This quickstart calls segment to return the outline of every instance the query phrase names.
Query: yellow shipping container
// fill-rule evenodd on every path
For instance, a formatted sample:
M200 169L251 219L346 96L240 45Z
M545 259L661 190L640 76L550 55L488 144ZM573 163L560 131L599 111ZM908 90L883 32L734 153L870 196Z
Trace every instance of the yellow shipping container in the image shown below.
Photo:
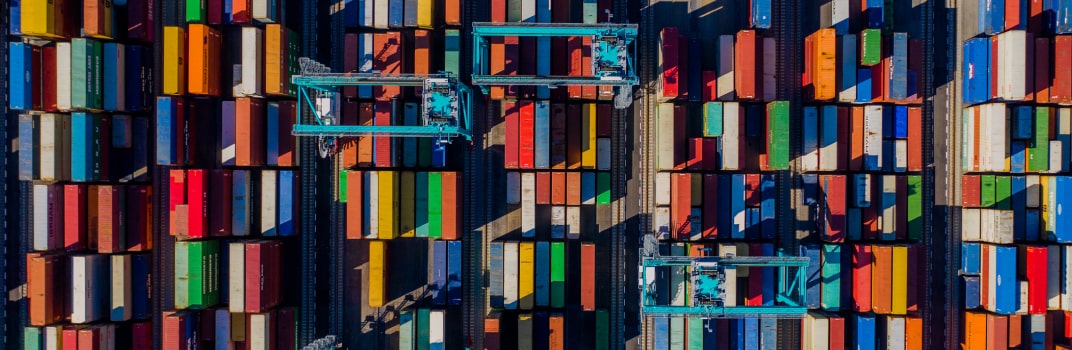
M399 212L401 237L415 237L415 172L407 171L401 173L399 186L400 190L400 210Z
M185 58L186 50L186 34L183 27L171 26L164 26L164 32L163 75L163 93L170 95L183 95L186 91L185 81L186 75Z
M369 240L368 256L369 260L368 269L368 275L369 281L368 286L368 307L382 307L384 303L386 276L385 270L386 260L386 242L377 240Z
M436 0L418 0L418 7L417 26L421 28L430 29L434 29L435 23L435 8Z
M581 147L582 155L581 164L582 168L595 168L597 155L596 148L596 117L597 113L595 104L586 104L582 106L582 140Z
M287 91L286 84L286 74L288 69L286 57L287 40L287 29L280 24L267 24L265 27L264 59L265 85L265 91L267 94L280 95L286 95Z
M892 282L892 291L891 314L902 315L907 314L907 284L908 262L908 248L905 246L894 246L892 250L893 251Z
M534 250L535 244L532 242L521 242L519 245L519 256L518 261L519 265L518 272L519 284L518 288L519 308L525 310L532 310L534 302Z
M56 9L54 5L54 1L48 0L25 0L20 3L21 31L23 35L47 37L58 37L55 26L56 20Z
M378 213L379 239L394 239L398 234L398 215L397 210L399 202L399 185L398 172L392 171L380 171L378 175L379 197Z
M1041 175L1039 178L1039 204L1041 213L1040 214L1041 223L1040 227L1043 233L1052 231L1054 223L1051 219L1051 209L1049 194L1050 176Z

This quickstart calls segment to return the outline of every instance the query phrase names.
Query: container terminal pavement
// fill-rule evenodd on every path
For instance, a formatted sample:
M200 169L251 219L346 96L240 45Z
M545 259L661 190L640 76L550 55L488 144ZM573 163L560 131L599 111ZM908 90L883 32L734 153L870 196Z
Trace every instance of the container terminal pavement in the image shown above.
M6 2L0 20L8 44L1 46L1 137L0 280L8 295L0 311L0 349L887 349L1070 349L1072 340L1072 218L1062 210L1072 186L1072 0L800 0L342 0L23 0Z

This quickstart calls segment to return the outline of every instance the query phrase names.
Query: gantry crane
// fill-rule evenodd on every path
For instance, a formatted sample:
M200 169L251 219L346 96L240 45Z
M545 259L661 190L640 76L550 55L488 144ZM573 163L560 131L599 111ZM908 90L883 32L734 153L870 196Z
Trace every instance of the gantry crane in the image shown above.
M640 267L641 311L644 316L723 318L757 317L762 318L800 318L806 314L807 309L805 305L807 257L768 256L712 256L698 257L676 256L660 256L653 235L646 235L641 254L642 263ZM726 302L727 271L752 267L771 268L776 271L775 279L776 287L773 303L763 306L739 306ZM661 305L656 302L658 293L670 293L660 289L655 282L656 268L688 268L690 297L688 306Z
M329 68L313 60L300 57L301 74L292 77L292 82L297 86L299 103L306 102L317 124L302 123L301 110L291 133L296 136L317 136L320 140L320 153L323 158L334 152L337 138L342 137L371 135L391 137L434 137L437 148L449 143L455 136L471 140L471 90L452 73L430 74L426 75L408 74L383 75L377 72L367 73L332 73ZM341 99L340 88L349 86L385 86L422 87L422 125L340 125Z
M627 24L523 23L508 23L474 22L472 26L473 44L473 71L471 83L482 88L485 94L490 86L518 85L555 87L564 86L612 86L615 90L615 107L626 108L632 103L632 86L637 85L639 81L635 73L632 57L635 53L635 48L629 46L637 36L637 24ZM548 37L587 36L592 38L590 75L583 76L533 75L489 75L489 62L487 53L489 49L488 37L527 37Z

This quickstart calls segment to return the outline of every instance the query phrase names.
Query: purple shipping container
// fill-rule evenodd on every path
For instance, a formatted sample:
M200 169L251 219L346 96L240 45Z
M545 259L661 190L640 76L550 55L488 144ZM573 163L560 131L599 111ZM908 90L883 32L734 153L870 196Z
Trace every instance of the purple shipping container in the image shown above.
M154 33L155 22L154 24L155 0L128 0L127 9L127 24L128 22L127 35L128 38L145 42L153 42L155 38Z

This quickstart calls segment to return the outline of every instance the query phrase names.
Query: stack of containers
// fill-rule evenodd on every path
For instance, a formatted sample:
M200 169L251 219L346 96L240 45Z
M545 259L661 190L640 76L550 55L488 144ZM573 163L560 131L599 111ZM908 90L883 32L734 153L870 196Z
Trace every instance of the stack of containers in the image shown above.
M740 18L748 18L743 25L725 33L684 33L677 27L664 27L659 31L657 92L660 102L655 116L655 206L652 228L660 243L661 254L673 256L775 256L776 206L775 172L789 170L789 102L777 100L776 41L772 33L771 1L754 1L748 6L735 6ZM717 319L658 317L645 320L648 328L654 331L655 349L674 348L686 344L691 348L758 348L763 344L775 344L778 334L775 320L753 318ZM776 270L767 268L746 268L728 271L725 306L773 306ZM650 268L643 273L659 292L655 305L691 306L688 268ZM712 59L704 59L704 47L713 47L716 54Z
M492 86L489 92L490 103L498 112L496 132L502 134L503 166L506 170L505 212L512 226L506 229L513 234L492 238L487 267L492 275L490 310L504 325L502 335L486 341L487 348L542 348L561 349L567 341L560 330L566 323L595 324L608 305L595 288L597 279L611 276L597 276L597 252L611 215L611 142L613 89L603 86L565 86L553 89L543 86ZM591 38L578 36L561 37L489 37L489 75L591 76ZM602 23L608 20L606 13L612 10L610 2L573 0L489 0L484 3L490 8L490 22L557 23ZM570 340L588 348L604 348L610 343L607 334L573 333Z
M445 334L447 328L461 323L462 314L458 308L462 301L463 177L454 164L447 163L450 148L429 138L399 138L371 135L343 139L336 164L339 168L336 201L346 209L345 223L346 249L347 279L361 281L364 291L357 299L361 305L347 305L346 318L356 323L371 314L379 315L383 307L396 307L401 313L398 349L412 349L461 344ZM349 0L342 3L344 32L342 70L346 73L376 73L384 75L449 73L460 76L462 32L461 2L457 0ZM422 125L422 88L389 86L344 87L334 102L343 125ZM426 281L423 296L416 296L417 303L401 302L389 280ZM394 267L394 263L410 265L422 259L427 262L427 268ZM347 335L347 343L358 343L358 331Z
M975 22L961 26L967 39L963 42L961 133L961 218L962 226L961 265L964 317L962 344L966 349L981 349L996 344L1011 347L1041 347L1070 346L1068 327L1072 318L1072 299L1069 295L1072 266L1067 263L1072 256L1072 231L1061 209L1066 194L1072 191L1070 151L1072 142L1072 35L1067 16L1067 4L1040 2L1032 3L969 1L968 5L979 11Z
M920 242L923 232L923 145L921 96L922 40L909 37L911 22L893 22L894 16L908 8L886 2L837 0L815 9L819 26L805 38L802 88L806 102L801 120L800 189L803 202L798 204L812 224L802 228L806 234L801 236L800 255L809 258L807 305L810 311L802 323L804 346L815 349L866 348L921 348L923 331L919 307L924 249Z
M88 1L27 1L12 7L11 38L7 68L11 77L5 86L18 128L18 180L30 182L31 211L30 253L26 257L28 317L24 331L26 349L58 348L62 342L66 346L107 349L138 348L152 343L149 284L151 263L152 229L148 131L152 92L151 43L153 39L151 12L142 0L119 3Z
M286 21L284 2L277 0L259 0L227 2L191 0L183 2L178 23L166 23L160 36L164 52L162 85L163 95L156 98L156 163L169 178L166 190L169 242L173 245L173 309L163 312L162 339L164 349L212 346L256 349L293 348L296 335L295 301L282 286L291 281L295 267L283 264L296 250L298 196L298 176L294 137L290 135L298 107L290 76L296 73L299 42L290 22Z

